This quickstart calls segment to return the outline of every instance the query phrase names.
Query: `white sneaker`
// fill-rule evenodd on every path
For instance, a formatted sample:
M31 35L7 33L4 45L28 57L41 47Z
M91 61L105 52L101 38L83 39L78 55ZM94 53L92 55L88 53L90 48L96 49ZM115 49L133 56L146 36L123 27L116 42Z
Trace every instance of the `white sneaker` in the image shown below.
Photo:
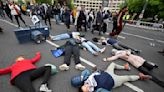
M65 65L67 64L63 64L59 66L59 69L63 71L69 70L69 66Z
M42 84L40 87L40 91L43 92L52 92L52 90L48 89L47 84Z
M100 52L103 53L105 52L106 48L105 46L104 48L102 48Z
M84 70L85 68L86 67L80 64L78 64L74 67L79 70Z

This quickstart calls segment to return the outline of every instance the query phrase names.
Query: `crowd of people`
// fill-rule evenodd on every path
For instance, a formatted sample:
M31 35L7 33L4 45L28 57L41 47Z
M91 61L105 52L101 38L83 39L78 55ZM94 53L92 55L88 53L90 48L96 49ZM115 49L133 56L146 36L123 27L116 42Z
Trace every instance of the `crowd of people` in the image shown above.
M92 43L95 42L104 46L107 45L111 45L114 49L111 51L113 56L111 57L103 58L103 61L107 62L108 61L112 61L120 58L126 61L132 65L141 72L137 75L129 75L121 76L114 74L114 69L121 69L130 70L129 64L126 64L123 66L113 63L110 64L106 70L102 71L95 71L84 81L82 86L80 87L82 92L95 92L100 88L108 91L104 92L108 92L126 82L131 81L150 79L162 87L164 87L164 82L160 80L150 72L153 69L159 67L155 64L147 61L140 56L141 51L125 45L117 40L118 35L120 34L124 26L123 23L123 19L124 15L128 12L127 6L123 7L117 14L116 12L112 13L108 10L103 10L103 6L100 6L98 11L94 11L93 9L89 10L85 10L85 6L80 6L75 8L71 10L68 6L58 4L54 5L42 4L33 5L27 4L27 6L17 4L13 2L6 1L5 4L1 1L0 4L0 15L3 19L7 15L12 22L14 22L13 17L14 16L19 28L21 26L19 20L20 19L26 27L28 26L22 17L22 14L24 14L31 17L35 15L40 20L44 20L45 25L47 25L47 20L48 20L50 28L52 28L51 19L54 18L57 25L60 25L63 21L69 33L64 33L59 35L51 36L49 37L51 41L56 41L68 39L64 45L57 48L58 49L62 49L64 52L63 57L64 55L64 60L63 64L59 66L60 71L65 71L69 70L72 54L75 62L75 69L83 70L87 68L81 64L80 57L80 48L86 51L88 51L95 56L102 54L106 51L106 47L100 49L96 44ZM15 59L16 63L6 68L0 70L0 75L5 74L11 73L11 84L16 86L23 92L36 92L32 84L32 81L42 76L43 76L43 81L39 89L42 92L52 92L52 90L48 88L48 81L51 75L52 67L48 66L44 66L37 68L33 63L38 62L41 56L39 51L33 59L25 59L23 55ZM92 38L93 42L85 38L80 33L83 29L86 33L89 29L93 34L96 29L99 33L99 36L106 32L108 28L108 21L112 18L113 23L113 27L112 31L108 34L109 38L102 37L100 38ZM76 32L70 32L70 25L74 25L76 29ZM3 30L0 26L0 33ZM164 51L159 52L163 53Z

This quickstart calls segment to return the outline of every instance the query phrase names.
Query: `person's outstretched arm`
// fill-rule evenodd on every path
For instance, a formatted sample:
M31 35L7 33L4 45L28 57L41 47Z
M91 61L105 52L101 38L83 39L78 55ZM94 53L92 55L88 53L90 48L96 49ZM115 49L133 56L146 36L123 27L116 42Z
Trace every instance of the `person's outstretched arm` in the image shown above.
M121 55L123 54L117 54L117 55L110 57L104 58L103 61L112 61L117 59L123 56Z
M6 67L8 68L0 69L0 75L10 73L11 71L11 67Z
M31 62L34 63L40 60L41 56L40 52L37 52L35 57L31 59Z

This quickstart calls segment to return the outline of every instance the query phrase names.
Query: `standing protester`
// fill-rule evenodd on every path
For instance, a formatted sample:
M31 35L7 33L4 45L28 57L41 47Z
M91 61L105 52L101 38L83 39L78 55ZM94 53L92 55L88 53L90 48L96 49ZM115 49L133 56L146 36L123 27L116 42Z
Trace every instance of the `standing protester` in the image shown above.
M43 66L39 68L38 68L33 64L40 60L41 57L40 52L37 52L35 57L31 59L25 59L23 56L19 56L16 60L15 59L16 63L6 68L2 69L0 69L0 75L5 74L11 73L11 77L10 80L11 84L17 87L23 92L36 92L36 91L33 86L32 83L33 80L38 79L38 78L43 76L43 81L41 85L39 90L42 92L51 92L53 91L48 88L48 80L50 79L51 73L51 66Z
M80 12L79 10L79 14L76 16L78 16L77 19L77 31L81 31L83 29L81 27L83 26L85 29L85 33L87 30L87 24L85 11L85 7L83 6L82 5Z
M4 8L5 11L7 15L10 19L13 23L13 18L11 14L11 11L7 2L6 3L6 4Z
M3 10L4 10L4 6L2 1L0 1L0 16L4 18L5 18L5 14Z
M59 20L60 8L59 10L58 6L53 6L52 12L53 12L54 17L56 21L56 24L59 24L60 18Z
M122 18L128 10L127 6L126 6L122 8L119 12L117 16L117 30L115 32L111 32L110 35L110 36L114 37L112 36L118 36L121 32L123 27L122 26L123 19Z
M119 50L121 51L114 49L112 51L113 56L111 57L105 58L102 60L107 61L112 61L120 58L121 59L122 59L130 63L131 64L141 72L148 75L152 76L152 79L151 80L159 85L164 88L164 81L159 80L157 77L152 74L151 70L155 68L157 68L159 67L155 64L151 62L149 62L144 59L140 56L135 55L131 54L131 51L129 50Z
M112 33L116 31L117 31L117 13L115 11L112 16L113 26Z
M92 25L94 21L94 14L93 9L91 9L88 14L88 21L87 19L88 25L87 23L88 27L88 28L92 29Z
M102 31L101 27L102 29L103 20L103 16L102 5L101 7L100 5L99 10L96 15L96 26L98 27L99 35L101 35L101 29ZM92 34L93 32L95 30L92 30Z
M52 11L52 7L50 5L46 5L44 6L45 12L45 23L47 26L47 18L49 23L50 29L51 27L51 19Z
M27 26L21 15L20 9L18 5L17 6L14 2L10 2L9 5L10 10L11 8L11 14L14 15L18 25L19 28L20 26L20 24L18 18L20 18L22 22L23 22L25 26Z
M64 22L66 26L68 31L70 30L70 22L71 24L70 19L71 12L67 6L65 6L65 9L63 14L64 16Z

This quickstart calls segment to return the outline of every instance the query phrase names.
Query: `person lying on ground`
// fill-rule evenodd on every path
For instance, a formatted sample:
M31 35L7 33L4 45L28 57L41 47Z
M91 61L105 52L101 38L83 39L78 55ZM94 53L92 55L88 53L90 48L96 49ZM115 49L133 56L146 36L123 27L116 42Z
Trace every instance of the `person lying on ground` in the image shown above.
M78 32L71 32L73 33L68 34L70 33L65 33L54 36L50 36L50 40L55 41L63 40L71 38L73 38L78 35L82 36L84 35L82 35Z
M81 46L85 47L86 48L85 51L86 49L94 55L97 56L98 55L98 51L99 52L103 53L104 52L106 48L101 49L94 44L90 41L85 39L84 37L79 37L82 36L79 32L73 32L70 34L66 33L55 36L51 36L50 38L55 41L60 40L62 40L72 38L76 40L79 40L81 42Z
M80 40L82 46L86 48L89 52L96 56L100 53L97 52L103 53L104 53L104 52L106 49L106 47L105 47L101 49L94 44L90 41L84 38L85 37L76 36L75 39Z
M73 42L69 41L67 41L65 45L63 46L65 47L61 47L64 49L64 63L63 64L59 66L59 69L63 71L64 70L69 70L69 66L71 61L71 56L73 55L75 63L75 68L79 70L84 70L85 68L86 67L82 65L80 59L80 48L77 44L73 44Z
M124 83L130 81L136 81L140 79L142 80L146 80L151 78L151 76L147 75L142 74L144 73L140 73L137 75L126 75L120 76L114 73L114 70L117 69L122 69L129 70L130 68L128 64L126 64L123 66L113 63L111 63L107 68L105 71L98 71L94 72L90 75L86 81L84 81L84 85L81 88L82 92L96 92L97 89L102 88L107 90L110 91L113 89L111 88L115 88L120 86Z
M164 87L164 82L155 77L152 73L151 70L155 68L157 68L159 67L155 64L151 62L149 62L144 59L140 56L135 55L131 54L131 51L129 50L119 50L113 49L112 51L112 55L114 56L105 58L104 57L103 61L112 61L120 58L121 59L122 59L130 63L131 64L141 72L148 75L152 76L152 79L150 79L162 87Z
M129 49L133 52L131 53L137 53L138 55L141 51L142 50L138 50L123 44L123 43L120 42L115 39L111 38L104 38L106 37L96 38L96 37L92 39L93 41L99 43L97 44L108 45L112 45L113 48L120 50L124 50L127 49L125 50Z
M2 69L0 69L0 75L11 73L10 81L12 85L16 86L17 87L23 92L37 92L34 88L32 82L34 80L40 78L38 77L43 77L43 80L41 85L39 91L44 92L51 92L53 91L48 88L48 80L50 79L51 73L51 66L43 66L38 68L33 64L40 60L41 57L40 52L37 52L35 57L31 59L25 59L24 56L20 56L16 58L15 62L16 63L6 68Z

